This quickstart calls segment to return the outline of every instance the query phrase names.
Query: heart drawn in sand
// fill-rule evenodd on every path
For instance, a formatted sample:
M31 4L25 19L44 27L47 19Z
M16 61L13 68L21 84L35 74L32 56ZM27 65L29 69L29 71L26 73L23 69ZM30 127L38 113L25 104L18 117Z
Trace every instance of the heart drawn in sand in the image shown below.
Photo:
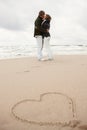
M56 92L47 92L49 93L44 93L40 95L40 99L39 100L35 99L26 99L16 103L12 108L11 111L13 115L16 119L21 121L24 122L31 124L44 125L57 125L70 126L68 125L72 126L76 126L78 123L78 121L74 121L74 125L72 121L73 120L77 117L75 117L76 113L76 112L73 100L71 98L64 94Z

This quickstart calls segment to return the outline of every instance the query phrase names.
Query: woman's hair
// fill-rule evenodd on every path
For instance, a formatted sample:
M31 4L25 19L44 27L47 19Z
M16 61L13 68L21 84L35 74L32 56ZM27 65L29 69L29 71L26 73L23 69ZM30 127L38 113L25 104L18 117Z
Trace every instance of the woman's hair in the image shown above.
M50 15L48 14L46 14L46 20L50 20L49 21L52 19Z
M39 13L40 18L41 16L45 15L45 11L41 10Z

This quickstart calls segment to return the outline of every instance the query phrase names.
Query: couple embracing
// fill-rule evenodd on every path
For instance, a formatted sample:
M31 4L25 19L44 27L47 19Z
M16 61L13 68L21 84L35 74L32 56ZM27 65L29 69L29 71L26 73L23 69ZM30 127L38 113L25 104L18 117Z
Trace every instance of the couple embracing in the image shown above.
M38 15L38 16L35 21L34 36L36 39L37 44L38 48L38 59L39 61L43 60L43 58L42 51L44 46L45 46L48 53L48 60L52 60L53 59L52 54L50 47L50 35L49 31L50 27L51 16L47 14L44 14L46 13L42 10L41 10Z

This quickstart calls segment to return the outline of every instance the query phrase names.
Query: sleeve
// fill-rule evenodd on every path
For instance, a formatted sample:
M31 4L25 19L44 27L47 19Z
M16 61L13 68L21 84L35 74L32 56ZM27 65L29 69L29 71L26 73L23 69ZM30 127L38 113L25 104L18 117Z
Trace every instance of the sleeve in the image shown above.
M47 32L47 30L43 28L42 29L41 22L39 19L36 19L35 24L35 28L42 32Z
M45 30L49 29L49 26L45 21L42 26L42 28L47 29Z

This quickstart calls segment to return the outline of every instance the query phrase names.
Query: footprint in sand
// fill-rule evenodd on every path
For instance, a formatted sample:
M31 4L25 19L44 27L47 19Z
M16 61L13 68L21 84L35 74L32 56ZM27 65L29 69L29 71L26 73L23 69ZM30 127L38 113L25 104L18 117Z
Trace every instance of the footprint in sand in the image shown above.
M22 72L16 72L17 74L24 73L22 74L27 73L31 71L28 70L26 70Z
M82 125L78 126L79 129L82 130L87 130L87 125Z
M19 74L22 73L26 73L31 72L29 70L25 70L22 72L15 72ZM31 68L39 68L41 66L31 66Z
M32 68L40 68L40 66L32 66Z
M31 72L29 70L25 70L24 72Z

